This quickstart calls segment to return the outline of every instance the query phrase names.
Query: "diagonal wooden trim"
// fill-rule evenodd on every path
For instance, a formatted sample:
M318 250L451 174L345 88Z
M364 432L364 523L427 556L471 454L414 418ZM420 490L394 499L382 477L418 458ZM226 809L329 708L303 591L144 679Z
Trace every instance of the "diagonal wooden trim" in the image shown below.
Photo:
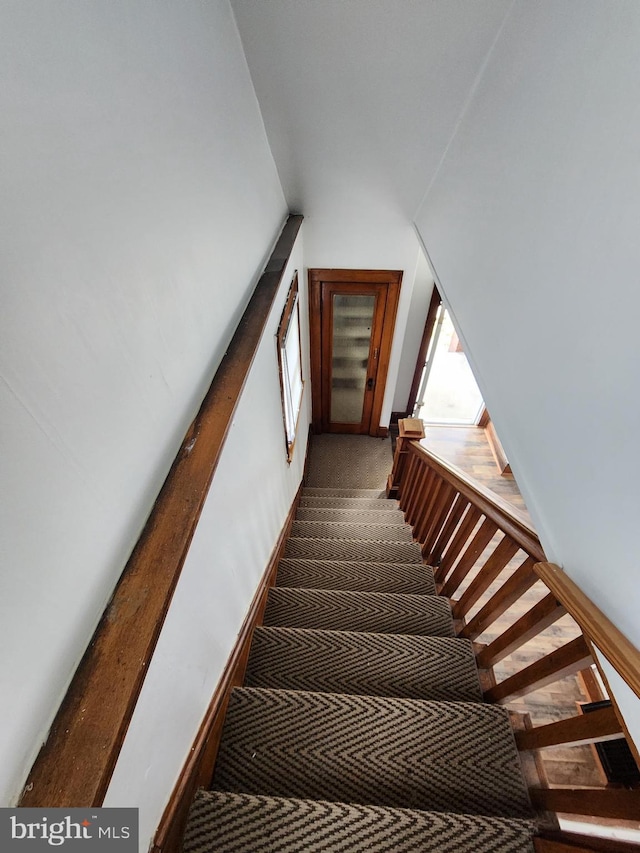
M428 350L436 320L437 311L442 301L441 297L435 284L434 284L418 354L407 405L407 412L409 417L411 417L417 401L417 397L425 363L426 363Z
M640 652L587 596L582 591L559 566L548 562L541 562L534 565L534 570L544 583L563 604L587 636L607 659L640 699Z
M629 790L613 788L555 788L551 789L530 789L529 793L534 807L540 809L557 813L581 815L637 821L640 810L640 790Z
M573 746L620 738L623 729L612 706L594 711L515 733L516 743L519 750L525 750L540 749L559 745L568 746Z
M498 529L496 524L489 519L485 519L471 541L466 547L456 566L447 579L442 590L442 596L451 597L471 570L493 538Z
M530 588L538 580L533 570L533 558L528 558L522 564L475 615L463 629L461 636L470 639L475 639Z
M543 657L510 677L499 683L484 694L485 701L493 703L500 703L512 698L521 696L554 682L591 664L592 660L590 652L581 634L580 636Z
M549 593L504 632L482 650L477 657L478 666L482 668L491 666L510 654L551 625L567 613L563 605L559 604L553 594Z
M453 606L454 618L461 618L467 614L471 608L499 575L519 550L519 546L505 535L485 563Z
M34 765L20 805L24 807L72 807L99 806L103 800L130 721L229 428L302 221L302 216L290 216L286 223L198 413L190 427L143 530L66 695L47 740Z
M269 589L274 586L279 562L283 554L300 499L302 490L301 485L293 502L267 567L260 582L238 635L237 639L212 698L156 832L152 853L180 853L182 838L190 806L197 788L209 786L212 777L220 741L226 710L232 689L243 684L254 628L262 624Z

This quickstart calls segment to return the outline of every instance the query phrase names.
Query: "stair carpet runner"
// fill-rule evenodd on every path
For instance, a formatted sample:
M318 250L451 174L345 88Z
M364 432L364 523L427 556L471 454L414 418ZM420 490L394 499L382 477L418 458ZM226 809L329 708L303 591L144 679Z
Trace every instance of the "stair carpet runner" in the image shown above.
M255 630L243 687L232 690L210 792L200 791L192 805L184 841L184 853L357 853L364 851L399 853L531 853L535 826L506 710L483 703L471 642L455 637L449 601L437 596L431 569L424 564L396 502L386 500L380 491L308 488L304 491L274 586L269 593L263 624Z

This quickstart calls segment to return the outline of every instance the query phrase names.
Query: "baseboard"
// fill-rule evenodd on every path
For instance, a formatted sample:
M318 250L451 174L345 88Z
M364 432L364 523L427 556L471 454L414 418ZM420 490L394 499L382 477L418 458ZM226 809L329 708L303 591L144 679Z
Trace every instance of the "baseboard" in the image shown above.
M385 438L388 437L389 433L389 427L379 426L377 432L377 436L381 438Z
M210 784L220 742L224 718L231 690L243 683L254 628L262 623L269 588L274 585L278 564L283 554L301 495L301 486L294 499L286 520L241 628L236 642L222 674L204 718L164 812L154 838L152 853L179 853L190 805L197 789Z
M485 428L485 433L496 464L499 470L502 475L508 475L512 473L506 454L496 432L492 421L490 420Z

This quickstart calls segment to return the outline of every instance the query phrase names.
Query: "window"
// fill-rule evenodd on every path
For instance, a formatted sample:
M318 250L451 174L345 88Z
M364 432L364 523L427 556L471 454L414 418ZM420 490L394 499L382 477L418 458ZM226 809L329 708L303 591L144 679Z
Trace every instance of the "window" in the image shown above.
M288 462L292 459L297 426L302 402L303 386L298 289L297 271L291 285L277 332L277 345L284 425Z

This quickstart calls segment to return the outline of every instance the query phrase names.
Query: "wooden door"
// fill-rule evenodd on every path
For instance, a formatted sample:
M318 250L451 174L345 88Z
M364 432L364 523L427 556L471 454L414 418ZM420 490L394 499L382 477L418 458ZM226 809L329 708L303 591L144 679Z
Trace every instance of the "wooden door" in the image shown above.
M402 273L397 271L337 270L309 270L313 422L314 432L328 432L385 435L388 428L379 426Z

